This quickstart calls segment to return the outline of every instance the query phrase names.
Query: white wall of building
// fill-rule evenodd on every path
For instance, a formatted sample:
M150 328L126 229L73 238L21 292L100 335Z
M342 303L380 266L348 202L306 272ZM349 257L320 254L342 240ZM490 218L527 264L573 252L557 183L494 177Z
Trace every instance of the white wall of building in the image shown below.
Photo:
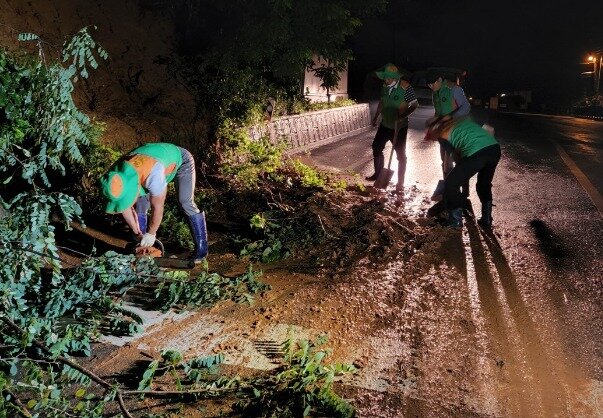
M313 72L306 70L304 80L303 90L306 98L313 102L323 102L328 100L326 89L320 87L321 81L318 77L315 76ZM346 63L346 69L340 73L341 78L338 86L335 90L331 91L331 101L339 100L348 98L348 67ZM315 56L314 59L316 66L321 66L322 64L326 64L326 61L319 57Z

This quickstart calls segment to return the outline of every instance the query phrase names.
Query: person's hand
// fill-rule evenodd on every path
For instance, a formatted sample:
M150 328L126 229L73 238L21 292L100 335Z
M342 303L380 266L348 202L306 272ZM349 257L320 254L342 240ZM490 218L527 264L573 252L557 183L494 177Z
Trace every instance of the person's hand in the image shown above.
M146 233L142 236L142 238L140 242L140 247L152 247L156 240L156 236L154 234Z

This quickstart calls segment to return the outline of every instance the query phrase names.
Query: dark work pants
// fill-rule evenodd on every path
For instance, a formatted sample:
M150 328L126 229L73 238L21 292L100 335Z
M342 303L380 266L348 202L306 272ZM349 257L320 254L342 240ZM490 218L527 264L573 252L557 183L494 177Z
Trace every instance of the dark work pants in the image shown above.
M462 195L460 187L471 179L477 173L477 180L476 189L478 197L482 203L492 200L492 180L498 163L501 157L501 150L499 144L495 144L485 148L470 156L460 159L445 180L444 200L448 209L454 209L463 207L465 199Z
M455 164L459 163L460 157L448 140L438 139L440 147L440 153L442 164L443 179L447 179L446 178L453 168ZM469 192L469 181L462 185L462 193L464 197L468 197L470 193Z
M407 159L405 152L408 126L405 127L399 128L396 143L395 150L398 161L397 180L397 187L403 187L404 183ZM376 161L380 156L386 164L390 160L388 158L387 162L383 159L383 151L388 140L393 142L393 139L395 131L380 125L372 143L373 155Z
M443 178L445 179L452 169L457 161L455 151L449 141L442 139L438 139L440 147L440 154L442 162L442 166Z
M387 128L382 125L380 125L372 143L373 156L376 157L383 156L383 151L388 140L389 141L393 141L394 134L394 130ZM408 127L399 128L395 149L398 159L406 158L405 152L406 146L406 140Z

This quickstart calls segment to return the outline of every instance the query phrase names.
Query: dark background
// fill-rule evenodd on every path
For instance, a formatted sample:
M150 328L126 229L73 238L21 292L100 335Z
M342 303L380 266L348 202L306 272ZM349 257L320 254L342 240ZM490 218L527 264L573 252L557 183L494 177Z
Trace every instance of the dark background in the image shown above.
M457 0L453 1L423 0L391 0L384 15L366 20L350 44L356 58L350 64L349 90L352 97L362 99L366 89L366 74L390 61L412 72L432 66L454 67L467 70L465 89L468 95L485 99L496 94L516 90L533 90L534 108L563 111L586 94L592 94L593 80L580 78L580 72L592 69L592 65L581 65L590 50L603 47L603 1L595 0L566 2L538 0L517 1Z

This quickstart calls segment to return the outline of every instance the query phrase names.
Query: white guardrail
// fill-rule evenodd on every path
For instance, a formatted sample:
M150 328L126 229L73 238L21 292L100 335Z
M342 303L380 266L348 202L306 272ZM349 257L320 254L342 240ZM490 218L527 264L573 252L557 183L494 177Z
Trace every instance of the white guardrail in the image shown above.
M321 144L328 140L332 140L349 134L355 131L367 129L371 124L370 112L368 103L316 111L295 115L280 117L261 125L256 125L250 129L251 139L258 139L262 137L269 137L271 143L275 144L284 141L287 145L288 150L293 151L305 149Z

